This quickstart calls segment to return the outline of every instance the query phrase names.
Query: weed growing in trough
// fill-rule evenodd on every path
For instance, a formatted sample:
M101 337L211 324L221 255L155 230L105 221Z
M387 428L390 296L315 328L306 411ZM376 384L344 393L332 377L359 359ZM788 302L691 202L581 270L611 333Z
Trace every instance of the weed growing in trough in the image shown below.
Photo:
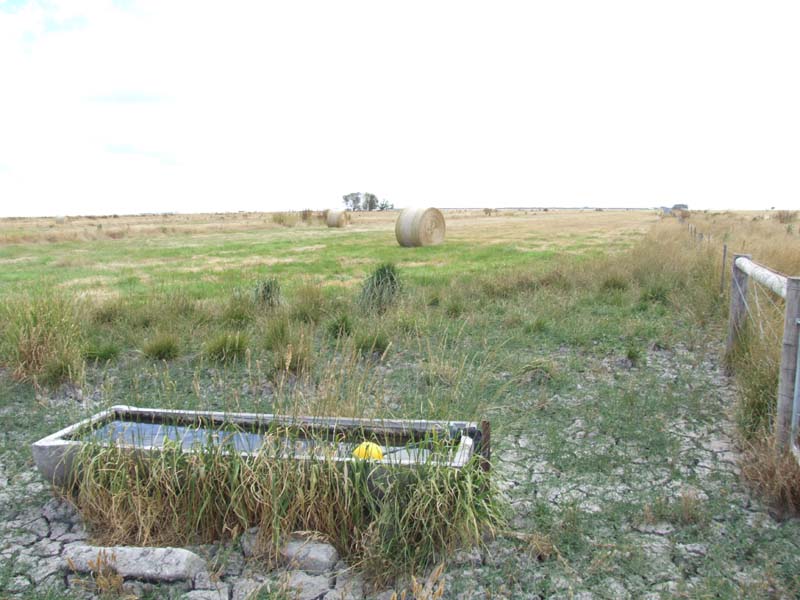
M97 537L105 544L176 545L204 543L234 537L253 526L260 526L260 549L269 558L275 558L285 536L296 530L320 532L350 563L363 565L371 577L383 581L398 574L419 572L445 559L456 547L478 545L486 534L492 534L504 521L503 507L496 489L476 457L458 470L431 460L412 468L369 461L336 461L333 448L325 439L312 437L320 450L303 459L285 459L283 441L294 444L291 431L274 426L266 435L267 442L254 454L241 454L223 446L209 444L197 446L193 453L184 452L176 445L167 445L162 451L144 456L119 447L87 443L77 456L75 476L68 493ZM449 451L447 442L433 437L425 442L433 454Z

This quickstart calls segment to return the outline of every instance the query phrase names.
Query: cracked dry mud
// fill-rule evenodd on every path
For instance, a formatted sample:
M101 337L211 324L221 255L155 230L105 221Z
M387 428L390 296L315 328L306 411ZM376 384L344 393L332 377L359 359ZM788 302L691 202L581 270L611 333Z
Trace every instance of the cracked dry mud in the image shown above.
M548 394L531 382L500 403L506 407L492 436L496 472L512 509L508 534L489 541L481 554L463 553L447 567L445 598L544 598L796 597L800 585L800 525L795 519L777 523L739 479L732 412L734 391L718 366L719 347L714 344L651 350L637 367L613 357L584 356L565 349L560 356L571 382ZM0 466L0 588L6 596L34 596L49 587L63 594L92 595L84 589L65 587L75 577L58 568L65 545L85 543L86 534L77 516L50 498L50 492L31 465L24 433L6 433L21 444L16 452L6 443ZM227 549L219 583L222 596L231 597L265 576L233 546ZM176 597L189 591L187 587L156 588L156 597ZM334 579L317 597L338 597ZM128 585L129 592L142 593L144 588Z

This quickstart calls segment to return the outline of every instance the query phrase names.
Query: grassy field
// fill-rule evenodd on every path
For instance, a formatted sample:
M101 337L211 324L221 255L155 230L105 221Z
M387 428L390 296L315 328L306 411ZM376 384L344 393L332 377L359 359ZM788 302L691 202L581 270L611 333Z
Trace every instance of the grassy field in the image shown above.
M719 293L719 244L692 245L682 224L646 211L516 211L489 215L468 211L447 212L447 242L437 247L402 249L394 242L394 214L358 215L349 229L336 230L292 216L287 227L262 214L0 221L0 413L5 427L0 440L0 516L13 523L42 506L50 492L33 471L29 443L109 404L316 414L492 420L495 472L506 522L484 548L482 565L447 564L447 598L620 597L793 597L800 592L800 530L796 521L776 522L740 480L736 442L737 383L722 375L720 350L727 299ZM759 248L768 264L799 272L797 234L783 224L733 214L692 215L697 228L745 249ZM383 263L394 263L401 287L384 306L364 299L365 280ZM7 567L0 568L0 595L27 567L13 551L18 529L5 528L0 543ZM771 383L754 392L765 403Z

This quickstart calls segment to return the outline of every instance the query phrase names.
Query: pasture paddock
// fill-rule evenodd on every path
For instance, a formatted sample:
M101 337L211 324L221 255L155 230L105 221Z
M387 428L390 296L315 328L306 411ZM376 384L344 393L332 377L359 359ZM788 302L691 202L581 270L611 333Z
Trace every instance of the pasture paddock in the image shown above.
M491 420L494 468L507 505L507 525L482 549L481 560L450 560L444 570L445 598L619 597L794 597L800 590L800 525L792 519L779 524L740 480L735 425L736 387L720 368L726 299L719 296L719 266L715 252L691 245L681 224L648 211L511 211L487 216L477 211L445 211L448 239L440 246L400 249L394 238L394 213L356 214L347 230L331 230L318 221L286 228L259 214L144 217L0 222L0 295L2 299L0 405L4 429L0 444L0 593L47 597L42 585L33 586L46 560L31 553L42 509L52 493L34 472L28 444L91 412L115 404L175 408L470 420ZM358 305L363 279L385 261L395 263L402 283L396 301L380 313ZM759 244L752 231L765 229L764 239L790 233L775 224L732 215L692 215L736 239ZM280 304L260 306L253 293L260 281L275 277L280 283ZM147 356L156 341L170 348L169 361ZM236 340L236 353L211 352L217 340ZM221 571L235 550L216 554ZM38 335L37 322L53 335Z

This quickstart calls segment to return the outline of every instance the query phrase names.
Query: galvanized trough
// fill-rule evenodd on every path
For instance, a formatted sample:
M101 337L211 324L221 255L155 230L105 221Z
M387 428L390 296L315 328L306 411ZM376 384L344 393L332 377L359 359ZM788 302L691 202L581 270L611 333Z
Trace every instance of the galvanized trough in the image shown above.
M223 446L223 450L238 453L244 456L257 454L267 442L276 443L275 431L283 431L283 437L278 437L279 456L288 460L310 460L322 454L334 461L354 461L353 450L361 441L372 441L382 446L383 458L374 461L389 465L412 466L431 463L456 469L462 468L476 452L488 459L488 423L479 428L475 422L290 416L267 414L156 409L116 405L41 439L32 445L33 458L44 478L61 487L67 483L75 455L85 443L95 443L116 446L144 452L160 452L167 446L195 453L208 444Z

